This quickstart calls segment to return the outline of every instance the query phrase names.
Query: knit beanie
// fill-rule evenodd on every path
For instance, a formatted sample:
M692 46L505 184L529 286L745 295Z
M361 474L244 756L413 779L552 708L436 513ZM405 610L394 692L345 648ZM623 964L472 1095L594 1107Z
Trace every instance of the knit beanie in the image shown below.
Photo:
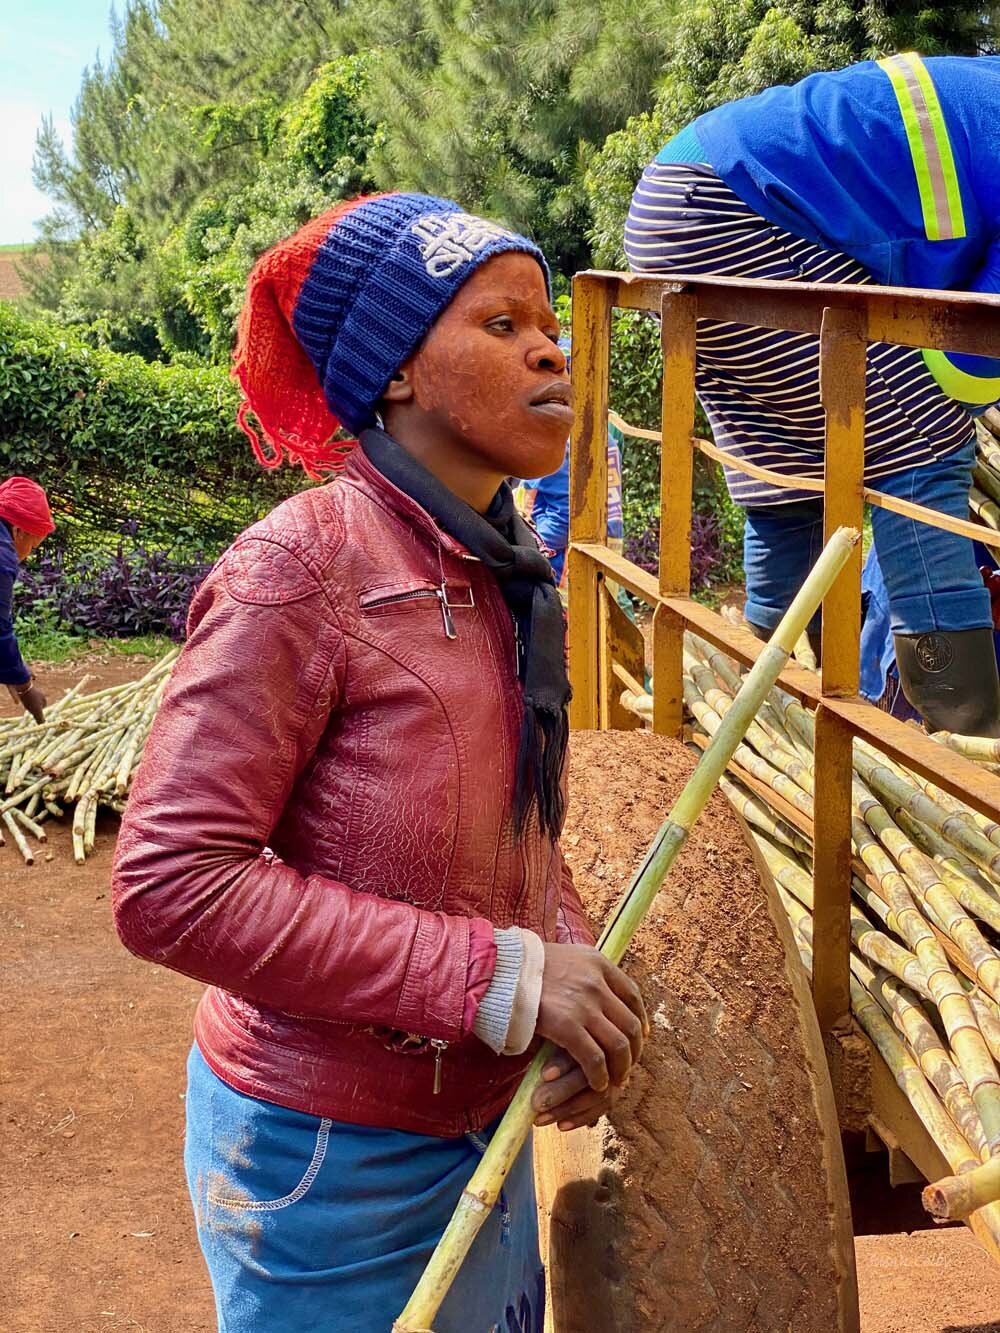
M15 476L0 484L0 517L30 535L42 538L53 532L55 528L45 491L39 484L25 477Z
M543 254L531 241L495 223L468 214L450 200L407 192L359 197L335 206L268 251L253 268L239 322L233 373L244 395L237 417L262 465L276 468L286 456L313 476L339 468L354 441L338 442L333 438L341 425L356 433L375 423L376 406L393 375L413 353L464 282L487 260L503 252L518 251L534 256L549 279ZM260 424L265 443L246 417L251 409Z

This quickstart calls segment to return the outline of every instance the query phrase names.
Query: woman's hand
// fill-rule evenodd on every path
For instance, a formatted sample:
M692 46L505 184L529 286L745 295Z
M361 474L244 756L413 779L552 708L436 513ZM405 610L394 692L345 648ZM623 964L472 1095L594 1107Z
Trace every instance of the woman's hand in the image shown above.
M37 723L42 723L44 719L44 710L47 704L46 696L30 681L27 686L18 687L8 686L8 691L15 702L29 712Z
M589 1085L586 1075L566 1050L559 1050L547 1061L542 1074L543 1083L535 1090L532 1099L532 1107L535 1112L534 1125L540 1127L556 1122L560 1131L568 1131L587 1125L594 1125L601 1115L608 1114L621 1093L621 1088L611 1083L604 1091L594 1091Z
M594 949L585 945L547 943L536 1032L564 1049L578 1067L592 1091L604 1093L610 1086L621 1087L627 1080L630 1070L640 1054L649 1026L638 986L623 972Z

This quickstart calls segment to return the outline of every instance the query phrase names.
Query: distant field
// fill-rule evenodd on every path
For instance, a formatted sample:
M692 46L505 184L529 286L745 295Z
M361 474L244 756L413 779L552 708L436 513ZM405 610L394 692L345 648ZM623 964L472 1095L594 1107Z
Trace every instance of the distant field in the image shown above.
M18 244L0 245L0 299L13 300L23 295L26 286L17 270L17 265L22 264L34 246L27 244Z

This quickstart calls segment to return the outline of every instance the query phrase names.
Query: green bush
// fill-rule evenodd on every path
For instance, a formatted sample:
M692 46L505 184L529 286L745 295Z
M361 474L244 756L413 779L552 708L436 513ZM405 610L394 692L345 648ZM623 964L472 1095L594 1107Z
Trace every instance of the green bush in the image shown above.
M87 346L80 338L45 321L29 318L0 302L0 472L29 474L47 488L56 515L61 543L70 547L111 546L122 531L137 531L147 545L214 554L243 529L304 483L300 474L286 470L267 474L257 465L246 439L235 423L238 391L223 368L170 366Z

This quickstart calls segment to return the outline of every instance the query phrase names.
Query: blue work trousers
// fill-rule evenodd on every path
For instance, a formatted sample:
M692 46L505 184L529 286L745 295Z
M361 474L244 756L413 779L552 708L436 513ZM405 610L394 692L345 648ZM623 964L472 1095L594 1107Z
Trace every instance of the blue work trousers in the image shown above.
M990 601L977 565L971 540L915 521L879 507L872 507L873 537L889 602L891 628L894 633L914 634L934 630L949 632L992 626ZM786 504L747 507L744 546L747 620L765 630L774 630L822 549L823 507L821 499ZM969 519L968 500L974 456L974 439L964 447L933 463L878 480L878 489L959 519ZM821 621L818 613L809 628L818 629Z

